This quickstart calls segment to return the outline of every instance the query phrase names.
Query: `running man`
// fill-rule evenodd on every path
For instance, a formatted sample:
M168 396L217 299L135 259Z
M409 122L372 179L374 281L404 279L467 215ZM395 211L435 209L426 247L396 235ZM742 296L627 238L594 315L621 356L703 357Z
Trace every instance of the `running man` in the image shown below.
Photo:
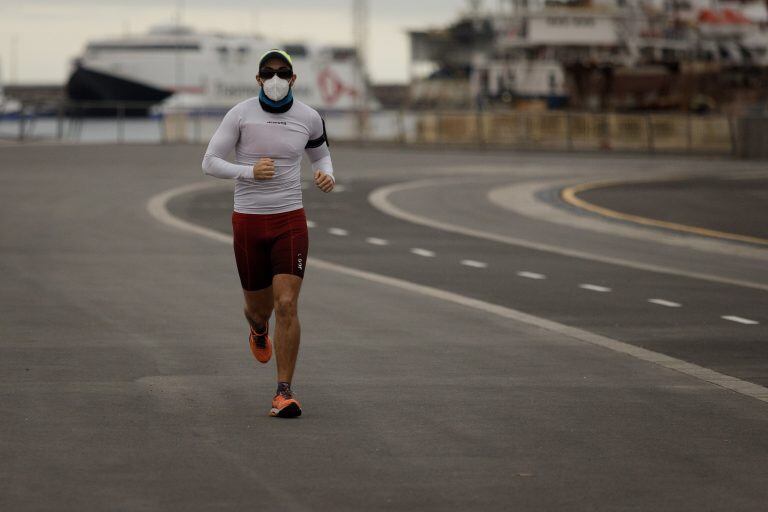
M272 354L272 342L268 334L270 317L274 309L276 321L274 333L278 384L269 415L280 417L295 417L301 415L301 406L290 389L299 349L300 333L297 305L308 254L308 234L300 180L300 164L304 151L309 156L316 186L325 193L332 192L335 183L324 123L317 111L292 97L292 87L297 77L293 72L291 57L284 51L275 49L265 53L260 60L257 81L261 87L260 95L246 100L230 109L211 139L202 163L204 174L235 181L232 221L236 263L245 301L245 316L250 327L249 344L254 357L261 363L268 363ZM225 157L235 149L235 163L228 162Z

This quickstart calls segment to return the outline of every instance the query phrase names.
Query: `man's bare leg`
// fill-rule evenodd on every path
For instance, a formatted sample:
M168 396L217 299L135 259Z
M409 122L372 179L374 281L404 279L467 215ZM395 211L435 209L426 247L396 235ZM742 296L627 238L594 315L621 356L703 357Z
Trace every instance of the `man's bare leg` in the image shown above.
M249 291L243 290L245 302L244 314L249 323L257 333L263 333L272 314L274 302L272 286L260 290L254 291Z
M297 310L297 305L302 279L298 276L287 274L279 274L274 276L273 281L274 307L276 319L276 325L274 337L274 342L277 365L277 381L291 383L296 363L300 341L300 327Z

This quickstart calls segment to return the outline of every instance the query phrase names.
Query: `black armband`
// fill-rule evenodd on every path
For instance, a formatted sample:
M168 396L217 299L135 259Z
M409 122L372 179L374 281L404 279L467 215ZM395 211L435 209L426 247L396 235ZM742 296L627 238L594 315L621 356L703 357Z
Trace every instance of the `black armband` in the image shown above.
M324 119L321 118L323 129L322 135L316 139L310 140L307 143L305 147L307 149L317 148L318 147L325 143L329 146L327 137L326 132Z

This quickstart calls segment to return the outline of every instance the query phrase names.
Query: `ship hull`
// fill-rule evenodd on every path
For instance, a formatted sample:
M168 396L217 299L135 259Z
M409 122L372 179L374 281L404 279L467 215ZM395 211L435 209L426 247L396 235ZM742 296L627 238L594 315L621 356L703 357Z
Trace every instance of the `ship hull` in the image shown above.
M89 69L83 66L77 66L65 86L66 95L74 104L71 109L81 114L114 116L123 113L127 115L146 115L151 107L163 101L172 95L172 91L165 90L135 81ZM96 101L104 105L95 105Z

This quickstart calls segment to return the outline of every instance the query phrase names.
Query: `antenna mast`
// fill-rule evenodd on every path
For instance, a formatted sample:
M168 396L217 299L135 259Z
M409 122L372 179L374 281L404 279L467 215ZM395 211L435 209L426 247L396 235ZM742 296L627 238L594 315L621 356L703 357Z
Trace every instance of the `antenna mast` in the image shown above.
M368 4L367 0L353 0L353 11L352 24L356 61L355 80L354 78L356 94L355 98L356 108L358 112L358 125L360 135L366 132L368 99L366 94L367 88L366 80L367 78L367 49L368 27Z

